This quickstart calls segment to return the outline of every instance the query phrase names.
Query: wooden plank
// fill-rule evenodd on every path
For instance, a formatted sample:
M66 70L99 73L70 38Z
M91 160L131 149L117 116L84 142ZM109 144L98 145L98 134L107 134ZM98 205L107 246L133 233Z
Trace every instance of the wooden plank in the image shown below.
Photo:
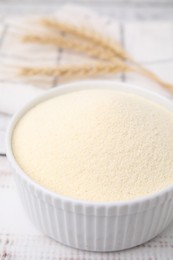
M172 4L172 1L170 0L142 0L144 1L138 0L72 0L71 2L78 4L81 4L88 3L92 5L96 4L101 5L99 4L110 5L112 4L117 5L128 5L126 4L133 5L154 5L165 5ZM45 0L31 0L29 1L25 1L24 5L30 4L34 5L35 4L41 4L48 2ZM21 0L17 0L9 1L11 0L6 0L6 3L13 5L20 4L23 2ZM69 1L65 0L67 1L61 0L49 0L49 4L52 4L65 3Z
M117 2L113 2L99 1L95 2L91 1L86 1L79 0L81 1L71 1L70 3L80 5L91 8L95 11L99 12L101 14L105 14L110 16L116 19L124 21L135 19L136 20L152 20L150 19L159 20L164 19L168 20L172 20L173 8L173 2L170 1L166 2L160 0L159 2L155 1L148 3L144 1L139 1L131 3L127 1L121 3L121 1ZM65 1L61 0L59 1L52 1L48 3L44 1L45 2L25 2L25 5L23 2L19 4L16 2L8 4L9 3L1 3L0 14L1 16L5 13L9 15L16 14L16 15L37 14L49 14L56 11L60 8L65 4L69 4L70 1Z
M160 78L173 85L173 75L171 72L173 69L173 47L172 49L173 36L172 32L173 28L173 24L168 22L160 22L140 23L131 22L124 24L124 47L127 51L133 58L144 66L158 75ZM126 81L134 84L140 87L143 87L157 92L167 97L172 99L172 95L157 84L146 78L140 75L134 74L126 74Z
M173 23L167 22L166 21L159 24L158 22L142 23L129 22L124 25L125 49L130 53L133 58L142 63L148 64L149 63L155 63L163 61L164 63L168 60L169 63L171 58L173 62L173 50L172 46L173 38Z
M8 115L7 115L0 113L0 155L5 155L5 145L6 131L11 117Z

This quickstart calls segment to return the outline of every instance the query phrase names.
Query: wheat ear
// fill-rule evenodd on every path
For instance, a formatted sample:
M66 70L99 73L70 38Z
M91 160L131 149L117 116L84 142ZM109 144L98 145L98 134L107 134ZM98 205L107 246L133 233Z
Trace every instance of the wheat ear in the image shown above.
M40 67L36 68L28 67L24 67L19 70L19 75L22 76L50 76L56 76L64 78L69 79L76 77L84 78L90 76L94 76L106 74L112 74L122 72L133 71L133 69L132 69L126 65L120 64L119 63L115 64L106 64L102 63L100 64L95 64L91 65L89 64L70 66L62 66L50 68Z
M53 36L48 34L46 35L26 34L21 37L22 41L25 42L36 43L48 45L53 45L61 48L68 49L81 53L83 53L95 58L103 60L107 60L112 61L114 60L114 58L110 52L106 51L104 52L102 48L98 46L97 48L84 42L79 42L77 39L64 37L60 35Z
M46 18L42 18L44 19L41 19L40 23L44 26L51 29L61 31L74 36L77 36L78 38L87 40L90 43L95 43L96 46L102 46L103 49L108 50L112 53L113 56L116 55L124 59L130 59L129 55L125 52L119 43L114 40L110 39L112 38L105 37L99 33L98 33L94 30L89 29L85 28L81 28L77 26L69 24L69 23L56 20L57 19Z
M71 65L55 67L51 68L39 67L38 68L28 67L20 68L19 73L20 76L29 76L33 77L38 76L57 76L63 79L72 79L77 77L80 78L85 78L91 76L95 76L109 74L114 74L122 72L134 72L139 74L145 77L147 76L149 79L160 84L161 85L166 89L173 93L173 87L171 84L164 82L155 75L154 73L150 72L150 75L149 73L134 67L130 67L130 66L122 62L119 62L115 63L106 63L96 64L88 65L90 64L79 65L75 65L72 67Z
M53 19L45 18L41 20L42 24L48 28L64 32L73 36L73 40L66 40L62 37L58 36L54 37L55 36L48 36L28 35L24 36L23 41L38 42L44 44L50 44L58 46L64 48L70 49L87 54L90 56L103 60L111 61L111 62L116 60L117 56L122 59L122 58L135 67L135 71L152 80L171 92L173 91L173 87L171 84L167 83L162 80L155 74L142 66L137 62L130 57L123 49L119 43L114 40L106 38L92 30L82 28L66 23ZM79 38L87 40L89 42L78 42ZM75 39L74 36L77 36L78 39ZM92 45L95 44L95 47Z

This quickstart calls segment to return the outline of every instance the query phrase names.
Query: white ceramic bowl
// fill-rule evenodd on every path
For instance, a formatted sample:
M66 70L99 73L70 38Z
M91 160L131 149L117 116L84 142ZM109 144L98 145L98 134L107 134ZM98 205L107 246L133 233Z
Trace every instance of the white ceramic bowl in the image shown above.
M33 100L14 116L8 131L7 144L7 156L15 172L15 177L20 197L23 203L25 209L33 223L41 230L50 237L66 245L76 248L94 251L112 251L126 249L143 243L151 239L161 232L173 219L173 185L149 196L129 201L121 202L89 202L75 199L59 195L48 190L38 184L25 174L14 157L11 144L12 135L16 124L25 113L34 106L39 103L54 96L81 89L92 88L108 88L137 94L153 101L161 104L165 107L173 112L173 104L166 99L156 94L131 86L117 82L101 81L81 81L81 82L69 84L56 88Z

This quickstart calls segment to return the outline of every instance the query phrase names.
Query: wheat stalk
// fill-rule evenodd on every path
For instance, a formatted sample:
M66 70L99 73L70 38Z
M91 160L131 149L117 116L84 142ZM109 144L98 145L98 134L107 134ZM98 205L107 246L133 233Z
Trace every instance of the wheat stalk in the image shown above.
M148 78L154 82L158 83L161 86L165 89L171 92L172 94L173 92L173 85L164 81L154 73L147 69L146 69L140 65L141 64L136 63L137 67L136 65L136 72L142 75L147 78ZM134 64L135 66L135 63Z

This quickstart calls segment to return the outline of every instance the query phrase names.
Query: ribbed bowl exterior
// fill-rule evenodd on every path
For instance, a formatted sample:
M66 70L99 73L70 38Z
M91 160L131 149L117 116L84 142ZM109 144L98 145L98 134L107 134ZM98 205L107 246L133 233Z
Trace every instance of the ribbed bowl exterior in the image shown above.
M36 104L56 95L60 95L70 91L74 91L85 88L108 88L125 91L132 93L137 93L150 99L162 104L173 112L173 106L171 102L155 94L124 84L117 82L97 81L73 83L48 92L47 94L36 99L31 102L15 115L8 130L7 141L7 156L15 172L15 177L20 197L23 203L25 209L33 223L41 230L50 237L66 245L76 248L92 251L115 251L129 248L143 243L151 239L161 232L173 219L173 186L167 188L150 196L132 201L119 203L106 203L86 202L64 197L49 191L40 186L28 177L15 160L12 150L12 134L16 124L25 113Z
M140 203L126 205L122 206L110 206L92 205L79 203L52 197L48 195L23 179L16 173L16 180L21 200L22 199L23 205L30 218L35 225L46 234L59 242L72 247L92 251L115 251L129 248L143 243L151 239L161 232L171 221L173 218L173 192L168 192L161 196L153 199L147 199Z

